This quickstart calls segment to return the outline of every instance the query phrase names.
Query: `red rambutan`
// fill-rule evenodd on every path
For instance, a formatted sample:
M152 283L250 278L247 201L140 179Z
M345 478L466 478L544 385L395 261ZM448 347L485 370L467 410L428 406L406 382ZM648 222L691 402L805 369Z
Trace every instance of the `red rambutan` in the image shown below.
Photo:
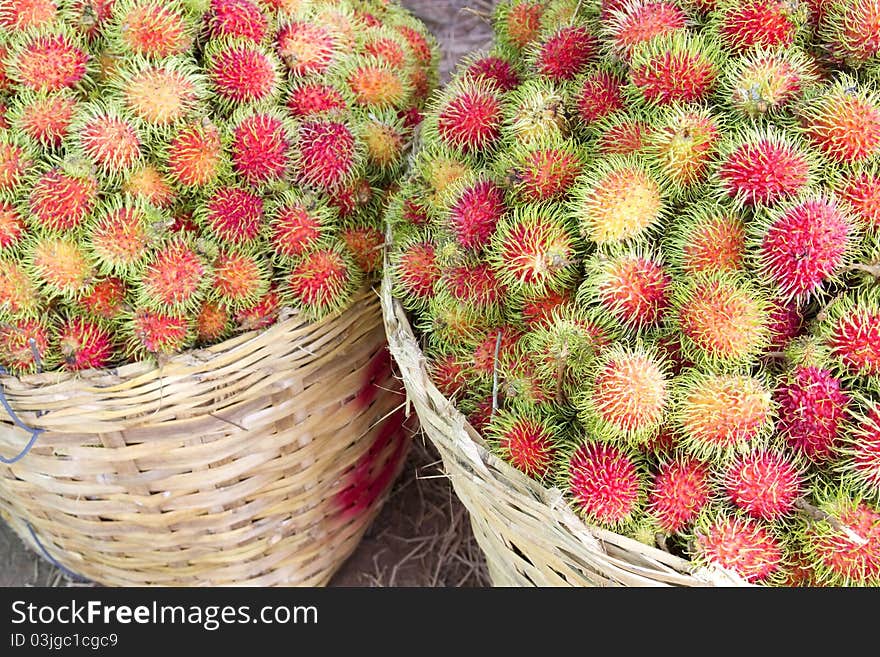
M832 54L850 66L855 67L880 60L880 2L876 0L852 0L848 2L826 2L823 20L820 26L820 33Z
M29 275L17 258L0 257L0 318L7 316L17 317L34 315L41 307L41 296L36 283Z
M662 35L636 46L632 52L629 78L636 96L649 104L698 103L707 99L715 91L718 84L722 57L718 44L699 33L678 31Z
M375 274L381 271L383 250L385 243L385 236L380 230L373 226L363 225L344 226L340 231L339 236L351 255L358 268L365 274Z
M558 82L562 82L572 80L582 73L597 56L599 52L599 41L585 26L567 26L559 29L541 42L536 48L532 55L535 69L539 74Z
M314 120L304 122L299 125L296 141L296 153L293 167L297 178L303 184L325 191L336 189L350 182L358 172L363 154L359 144L351 130L345 123L326 120Z
M54 232L63 232L72 230L79 226L92 211L96 203L98 192L98 180L90 174L81 175L73 169L69 172L61 167L53 167L41 175L33 185L29 199L29 220L38 227Z
M72 298L81 296L89 291L94 281L95 271L93 261L77 241L68 237L44 237L35 239L26 248L26 262L32 276L48 294Z
M851 429L840 444L839 452L841 456L837 469L844 481L867 498L872 499L880 499L880 406L871 399L864 403L864 408L854 419Z
M196 341L202 344L215 344L230 334L232 328L230 311L224 304L211 301L202 302L201 308L195 321Z
M331 26L314 21L293 20L282 23L277 33L276 44L278 55L293 75L299 77L312 77L324 74L340 56L341 47L339 35L335 34Z
M880 377L880 293L870 288L865 290L854 290L836 297L826 308L816 327L816 333L824 346L828 348L834 365L842 374L858 377Z
M36 94L22 93L17 95L9 113L9 123L11 128L28 137L43 148L58 148L67 135L78 104L77 98L69 93Z
M499 56L487 54L476 58L469 62L465 70L464 76L475 79L487 79L496 85L501 92L508 92L520 85L520 76L510 61Z
M139 307L174 314L180 314L194 310L199 306L206 290L211 283L211 270L204 258L183 239L175 238L153 251L145 264L138 283Z
M19 211L14 205L4 200L0 200L0 252L8 249L18 243L19 243L26 231L26 227Z
M498 21L499 25L499 38L517 50L521 50L537 39L541 28L541 21L546 8L546 3L542 0L514 0L513 2L505 3L498 5L499 9Z
M786 558L786 548L783 539L767 524L753 518L733 515L725 511L713 513L707 512L699 520L694 532L692 558L699 564L704 564L731 571L747 582L754 584L772 583L785 576Z
M194 36L194 25L192 19L185 14L184 3L179 0L115 0L113 11L114 18L110 30L116 51L140 55L150 59L160 59L186 53L192 45Z
M856 164L871 161L880 153L880 97L872 90L860 84L849 75L841 75L836 83L822 87L821 91L804 100L799 107L802 130L820 152L837 164Z
M347 107L345 99L341 91L333 86L309 80L303 80L291 84L286 105L292 116L296 118L310 117L322 114L330 114L345 111Z
M87 315L100 319L111 320L119 319L123 311L127 292L127 287L123 280L115 277L108 277L96 281L90 291L78 300L79 306Z
M273 286L252 306L238 310L233 316L233 321L238 330L245 331L261 330L277 323L282 303L281 296L278 290Z
M234 122L231 131L231 152L233 169L243 182L255 186L283 178L290 163L292 142L291 132L281 115L265 111L247 113Z
M768 521L779 520L789 516L795 512L797 501L806 493L805 470L790 453L784 450L769 448L756 448L737 456L727 465L721 474L721 484L726 496L735 507L755 518Z
M195 218L198 223L223 243L240 245L253 242L262 233L264 222L264 202L262 197L240 186L225 186L217 189L196 211Z
M578 83L575 98L575 105L578 118L587 126L618 111L624 109L626 105L623 92L624 80L617 72L600 68L585 75Z
M359 272L346 251L342 248L330 247L307 253L292 269L286 279L285 294L307 319L320 319L344 308L360 283Z
M645 148L650 132L650 126L645 122L627 114L614 114L593 124L593 130L597 133L596 146L598 153L602 155L623 155L638 154Z
M114 110L95 105L80 107L80 113L70 126L70 133L78 153L95 165L96 169L111 180L123 172L131 170L141 159L142 140L134 126Z
M61 368L68 371L79 371L91 369L101 369L107 367L113 360L115 349L114 339L110 331L99 322L80 316L71 316L64 320L56 329L55 338L62 361Z
M0 365L14 375L28 374L49 369L53 366L55 346L53 342L51 328L41 320L33 319L22 319L9 323L0 323Z
M94 220L90 223L89 230L85 240L103 273L123 276L134 272L144 261L157 239L157 231L150 225L156 217L151 217L142 206L120 202L113 202L96 213Z
M717 272L735 272L744 268L746 252L746 230L744 222L737 212L716 202L694 203L675 224L669 233L665 244L671 266L688 275Z
M648 493L647 504L647 511L663 531L670 535L682 532L691 525L710 501L712 490L709 465L700 460L689 456L677 455L671 458L662 460Z
M558 429L534 411L499 411L492 417L485 430L485 434L487 441L494 451L503 459L530 477L542 479L552 472L552 468L557 454Z
M210 38L239 37L257 43L261 42L267 33L268 29L268 21L258 5L248 0L211 0L209 12L205 16Z
M269 239L273 254L283 261L290 261L301 256L323 242L330 232L336 213L325 205L313 203L289 191L276 198L268 209Z
M133 357L151 356L172 354L183 349L193 340L193 328L190 321L186 317L171 315L147 309L139 309L134 311L126 326L132 335L126 346L129 354Z
M862 170L843 176L836 186L838 195L848 203L856 218L871 231L880 231L880 172L873 168L868 170Z
M724 46L739 54L757 47L768 47L777 48L791 46L796 40L800 26L796 12L792 10L791 5L783 0L723 0L712 15L713 27Z
M209 77L216 102L230 110L244 104L252 104L270 100L279 92L281 80L280 66L271 54L256 45L241 41L224 39L210 42L206 49L206 72Z
M89 55L75 36L64 31L40 30L26 35L17 48L13 48L8 60L7 75L23 88L38 92L51 92L76 87L86 76L88 72Z
M270 272L266 264L259 256L240 251L222 250L212 262L212 280L210 294L222 303L224 307L233 310L244 307L251 307L268 291L270 284Z
M395 293L399 295L407 307L418 307L426 303L434 296L435 287L440 279L441 271L437 261L434 243L420 239L416 239L399 247L392 255L391 264L394 277Z
M449 218L458 244L466 249L479 250L487 245L495 232L498 222L508 209L504 197L504 191L496 184L489 180L479 180L462 186L451 206Z
M23 145L10 138L0 137L0 193L7 193L14 192L35 163L34 153Z
M189 124L178 130L165 147L162 159L172 180L183 187L204 188L215 182L223 170L226 162L221 136L218 128L208 120L197 124Z
M676 2L667 0L631 0L621 4L619 9L611 11L605 24L605 38L613 55L624 61L628 60L635 46L658 36L686 29L688 22L687 14Z
M442 142L449 147L467 153L475 153L488 150L500 137L502 120L501 102L497 88L490 84L479 80L465 80L448 89L441 106L436 113L436 130Z
M11 32L21 31L46 26L52 23L58 15L58 2L54 0L0 0L0 26Z

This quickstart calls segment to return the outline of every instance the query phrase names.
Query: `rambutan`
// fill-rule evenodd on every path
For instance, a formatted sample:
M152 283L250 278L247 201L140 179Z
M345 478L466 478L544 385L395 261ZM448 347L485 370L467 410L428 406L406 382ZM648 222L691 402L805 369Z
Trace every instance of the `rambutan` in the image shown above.
M76 36L60 27L25 33L10 50L7 61L7 74L17 85L35 92L52 92L76 88L88 74L89 55Z
M784 352L790 343L800 332L804 324L804 317L797 304L791 301L785 302L774 296L770 300L770 306L768 326L770 337L770 341L768 345L768 351Z
M70 126L70 135L73 147L67 151L77 153L94 165L96 170L108 180L113 180L135 167L141 161L143 142L135 127L116 110L97 104L80 106L78 114Z
M478 180L463 184L456 194L449 211L450 222L458 244L465 249L479 250L488 245L501 218L507 211L503 190L495 183L489 180Z
M343 113L346 108L346 101L341 91L333 86L310 80L303 80L291 83L286 105L292 116L296 118L312 117L323 114Z
M676 282L671 295L674 312L672 324L681 332L683 351L690 360L716 368L734 368L748 363L763 352L769 338L768 319L768 304L763 294L742 275L717 272L701 274Z
M880 293L870 288L865 290L854 289L835 298L825 309L814 329L821 343L830 351L830 356L834 366L841 374L853 377L880 377Z
M729 463L738 453L742 453L760 444L773 429L775 409L771 391L756 377L738 374L712 374L692 370L676 378L672 417L680 432L682 447L689 453L700 458Z
M176 199L176 194L169 183L158 169L152 164L147 163L135 168L129 172L122 186L123 192L152 206L159 209L168 209Z
M4 134L0 138L0 193L14 193L32 168L36 161L35 153L25 145L12 137Z
M0 26L11 32L24 31L33 28L48 26L57 18L59 9L57 0L0 0Z
M506 411L502 410L496 413L491 419L484 432L488 443L496 454L519 470L536 479L542 479L551 474L553 465L557 455L560 431L553 423L540 415L536 410Z
M273 254L282 261L292 261L323 242L330 233L336 214L333 209L323 204L313 202L288 190L275 198L267 210L269 229L269 239Z
M106 320L116 320L120 318L124 310L127 292L127 288L124 280L114 277L108 277L94 281L92 289L78 300L79 307L89 316Z
M880 96L870 87L861 84L852 76L841 74L836 81L806 96L798 106L801 129L818 151L837 164L857 164L872 161L880 154Z
M287 276L284 294L308 320L320 319L336 312L345 307L360 283L360 273L347 252L341 247L333 246L307 253L291 270Z
M666 212L665 192L655 173L640 161L631 157L610 156L594 162L572 193L571 215L586 239L601 246L632 241L643 237L660 223Z
M470 80L462 80L457 84L447 89L436 113L436 125L430 124L431 128L435 130L442 143L452 149L467 153L477 153L489 150L501 135L502 108L498 90L495 86L482 80Z
M709 504L712 494L712 487L709 465L698 458L677 454L661 461L648 493L647 500L647 512L658 524L661 530L671 535L677 534L687 529L698 517L700 513Z
M596 134L596 149L600 155L629 155L641 153L646 146L651 129L647 122L630 113L621 112L613 114L594 123L591 131Z
M206 65L205 70L210 80L215 102L227 110L231 110L242 105L272 101L280 91L282 78L280 64L271 53L257 45L244 41L232 39L219 39L209 42L206 48Z
M603 35L613 57L624 61L628 60L635 46L658 36L686 29L689 21L687 15L677 2L668 0L631 0L621 4L620 8L610 11L605 26Z
M797 459L785 450L776 448L757 447L744 454L737 455L720 473L720 484L724 491L726 497L736 508L757 519L768 521L776 521L790 516L795 512L797 501L806 494L805 468Z
M54 232L65 232L80 226L92 211L97 200L98 190L98 180L92 175L87 173L83 174L73 168L54 167L43 173L35 182L29 195L29 220L37 227Z
M95 273L94 262L77 241L69 237L42 237L33 239L25 248L27 267L33 277L45 292L51 296L62 296L69 299L81 296L89 291L94 281Z
M282 179L291 163L291 151L293 143L293 129L279 111L247 111L233 119L230 126L231 140L230 147L233 169L243 182L255 186Z
M737 54L742 54L748 50L760 47L771 48L783 48L793 45L798 37L803 21L785 0L721 0L712 15L712 27L723 45Z
M637 45L631 53L629 78L632 92L636 98L651 105L665 105L675 103L697 103L707 100L716 90L722 68L723 55L718 44L699 33L677 31L670 34L661 35Z
M113 8L113 19L108 28L115 52L130 53L156 60L189 52L194 39L195 22L187 13L184 0L115 0Z
M268 291L270 284L270 273L267 263L258 255L243 251L221 250L211 264L212 276L210 295L224 307L231 310L252 306Z
M687 275L717 272L735 272L744 269L746 253L746 232L745 223L739 213L715 201L693 203L678 220L667 235L664 246L671 267Z
M838 450L841 457L836 468L844 482L867 498L876 500L880 498L880 406L874 400L864 399L860 410L854 419Z
M537 203L554 200L563 200L567 198L584 166L584 157L581 149L571 142L564 142L556 146L540 148L519 147L512 150L508 159L509 163L501 165L506 171L507 179L514 183L513 187L519 199L526 203Z
M381 271L383 264L383 251L385 244L385 234L373 225L359 225L355 224L342 227L339 234L341 240L348 250L357 266L363 274L374 275Z
M441 284L455 300L464 303L471 312L477 312L484 316L497 316L499 307L505 292L505 286L498 274L486 263L482 261L468 261L452 266L444 267L441 277Z
M85 240L102 273L109 275L127 276L132 274L143 264L151 249L157 244L159 233L153 225L160 218L138 203L128 203L118 199L108 203L95 212L94 218L90 223Z
M850 66L857 67L880 60L880 3L876 0L853 0L849 2L838 1L827 3L824 14L824 19L820 25L820 34L833 56L843 61Z
M450 399L458 400L467 389L469 376L469 368L456 353L438 353L431 356L428 361L427 368L432 381L444 396Z
M780 50L758 48L733 61L725 77L722 93L736 112L751 119L766 116L775 117L791 107L802 98L805 91L815 86L818 81L817 69L806 53L801 49L793 47Z
M55 364L55 346L52 336L52 330L43 320L33 319L22 319L9 323L0 323L0 365L14 375L29 374L51 369Z
M623 438L635 444L643 443L658 432L664 421L670 397L670 385L665 362L656 351L639 343L629 346L618 342L604 350L593 365L588 384L574 400L580 420L587 426L588 435L607 438Z
M645 482L646 478L636 453L617 445L600 441L583 443L565 456L560 470L561 486L575 510L589 523L610 529L622 529L634 520L643 505Z
M580 25L564 26L546 37L536 46L531 54L535 71L553 81L560 82L572 80L585 71L588 66L599 55L599 40L587 27Z
M625 83L624 78L613 70L604 68L597 68L585 74L578 82L574 100L578 118L586 126L613 113L624 109L626 105L623 90Z
M67 92L44 93L36 94L24 92L17 95L8 115L10 128L27 137L37 145L44 148L58 148L67 135L78 104L77 98Z
M194 331L191 321L183 316L178 316L141 308L134 311L126 325L131 335L125 347L131 358L172 354L181 350L191 343L194 337Z
M518 315L527 329L534 329L549 324L555 312L567 306L574 299L571 290L554 291L550 290L541 294L524 296L520 301L518 309Z
M106 367L113 361L115 354L114 338L110 330L98 321L74 315L65 319L55 330L55 339L61 359L61 368L68 371L79 371L91 369L101 369Z
M550 289L562 289L572 282L576 273L577 262L575 237L563 213L549 204L518 206L501 220L492 238L488 258L502 283L514 291L525 293L540 293Z
M773 584L786 576L787 552L785 541L771 525L750 517L734 515L724 510L708 510L699 518L693 533L691 558L699 565L714 566L734 573L750 584Z
M856 219L869 230L875 232L880 232L880 173L875 166L867 169L863 168L841 176L835 185L837 193L849 206Z
M816 486L816 511L805 520L799 533L804 554L820 584L845 587L864 586L877 587L880 583L880 511L875 504L841 486Z
M738 206L755 207L771 206L781 201L796 197L814 184L817 166L810 156L808 148L797 139L770 125L766 127L749 129L726 139L722 145L715 177L719 190Z
M406 306L412 308L424 306L433 296L435 292L435 287L440 279L441 271L437 261L434 243L420 238L398 246L391 256L391 264L394 275L394 289Z
M196 342L202 344L215 344L229 335L232 329L231 315L229 310L223 303L206 301L202 304L195 321Z
M215 182L221 175L228 164L219 129L209 119L201 122L185 125L176 131L165 147L161 158L172 181L185 188L206 188Z
M541 21L546 8L546 3L542 0L510 0L498 4L496 11L496 20L499 39L510 46L517 50L522 50L538 38L541 28Z
M514 66L509 60L497 55L485 54L474 58L467 65L464 75L469 78L478 79L482 78L491 81L503 92L508 92L516 88L521 82L520 76Z
M277 31L276 44L278 55L293 75L299 77L312 77L326 73L330 67L341 55L341 47L339 35L328 25L306 20L285 20Z
M7 250L19 243L26 231L26 226L18 209L12 204L4 200L0 200L0 252Z
M211 0L209 12L204 16L210 38L239 37L257 43L261 42L269 30L268 20L257 4L248 0Z
M211 268L204 257L182 238L174 238L152 252L145 264L138 280L137 293L140 308L155 310L176 315L183 314L198 308L208 288L212 285Z
M820 293L841 274L847 264L851 248L858 239L856 223L847 212L847 208L834 197L823 194L811 194L773 210L754 224L755 238L755 253L758 267L766 279L774 285L785 300L803 301Z
M264 201L262 197L240 186L224 186L218 188L200 205L195 214L197 223L223 243L238 245L251 243L259 237L264 227Z
M403 154L408 144L408 131L394 112L385 112L384 115L379 113L373 113L359 126L359 136L365 147L365 153L368 166L386 175L393 175L403 162Z
M107 26L112 17L112 11L116 0L69 0L62 8L68 21L91 42L95 42L104 35Z
M336 75L339 80L338 84L343 85L355 106L376 110L390 109L404 106L414 93L410 80L403 71L399 71L380 60L365 57L351 62L348 66L341 69Z
M239 310L233 314L233 322L239 331L248 331L261 330L275 324L278 319L282 303L281 296L277 288L273 285L256 303L251 306Z
M299 125L295 141L294 174L300 182L316 189L326 191L333 190L350 182L358 172L364 155L361 146L349 126L343 122L324 120L309 120Z
M671 278L660 258L656 255L641 249L626 249L607 253L598 252L586 263L584 280L578 290L578 301L583 304L596 305L602 313L607 313L628 329L637 331L656 328L660 325L669 306Z
M11 258L0 255L0 318L7 317L25 317L35 315L40 309L42 304L40 291L36 283L29 275L23 265L18 262L18 258Z
M570 131L570 127L566 113L566 98L557 86L543 79L528 79L516 89L505 95L503 106L503 124L505 137L521 145L541 147L567 137Z
M683 107L672 107L665 110L646 133L644 150L647 156L657 164L672 189L684 193L691 191L704 182L708 175L709 166L716 154L722 130L720 119L708 111Z

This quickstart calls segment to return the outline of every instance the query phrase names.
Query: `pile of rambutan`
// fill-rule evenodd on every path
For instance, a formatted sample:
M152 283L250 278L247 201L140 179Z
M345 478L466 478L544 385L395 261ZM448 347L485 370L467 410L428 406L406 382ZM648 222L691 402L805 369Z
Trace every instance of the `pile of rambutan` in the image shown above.
M160 358L274 324L283 308L293 308L311 322L345 309L360 286L375 279L381 266L384 237L381 209L405 161L425 100L437 85L437 47L424 25L400 5L389 0L0 0L0 367L11 374L113 367L135 360Z
M584 521L762 585L880 585L880 2L872 0L501 0L494 15L494 45L463 60L450 84L432 94L409 172L388 207L393 294L411 314L437 387L462 411L498 456L549 487L557 487Z

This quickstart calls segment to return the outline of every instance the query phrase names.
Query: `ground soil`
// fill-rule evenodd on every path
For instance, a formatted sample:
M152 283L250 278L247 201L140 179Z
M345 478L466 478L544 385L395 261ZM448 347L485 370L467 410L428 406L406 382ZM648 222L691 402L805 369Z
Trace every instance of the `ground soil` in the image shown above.
M415 435L413 446L400 478L396 483L390 497L354 553L333 578L330 586L369 587L463 587L488 586L488 580L482 555L472 535L467 512L457 499L443 471L438 455L421 435ZM445 82L457 61L465 54L486 47L489 42L489 27L486 18L491 10L492 0L401 0L403 4L424 20L442 47L441 80ZM77 585L51 564L28 548L6 524L0 521L0 587L21 586L47 587Z

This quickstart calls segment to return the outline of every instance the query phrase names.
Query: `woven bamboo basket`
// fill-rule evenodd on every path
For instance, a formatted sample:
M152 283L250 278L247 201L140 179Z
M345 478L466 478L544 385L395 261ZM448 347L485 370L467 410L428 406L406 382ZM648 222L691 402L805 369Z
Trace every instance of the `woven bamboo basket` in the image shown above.
M400 470L410 442L401 407L401 391L388 354L377 292L364 289L346 311L322 322L308 323L292 312L284 312L275 326L170 358L159 365L144 363L81 374L46 373L22 378L0 377L5 399L0 411L0 456L15 463L0 465L0 514L29 546L67 571L99 584L114 586L323 586L353 551L380 508Z
M485 555L489 574L494 586L617 586L636 587L659 586L747 586L746 582L735 574L713 568L701 568L675 555L603 529L585 524L568 506L559 488L548 488L518 471L491 453L477 431L431 381L426 360L402 306L392 295L392 284L386 273L381 290L383 314L390 349L404 383L408 408L414 408L422 429L440 453L445 471L457 495L469 512L475 537Z

